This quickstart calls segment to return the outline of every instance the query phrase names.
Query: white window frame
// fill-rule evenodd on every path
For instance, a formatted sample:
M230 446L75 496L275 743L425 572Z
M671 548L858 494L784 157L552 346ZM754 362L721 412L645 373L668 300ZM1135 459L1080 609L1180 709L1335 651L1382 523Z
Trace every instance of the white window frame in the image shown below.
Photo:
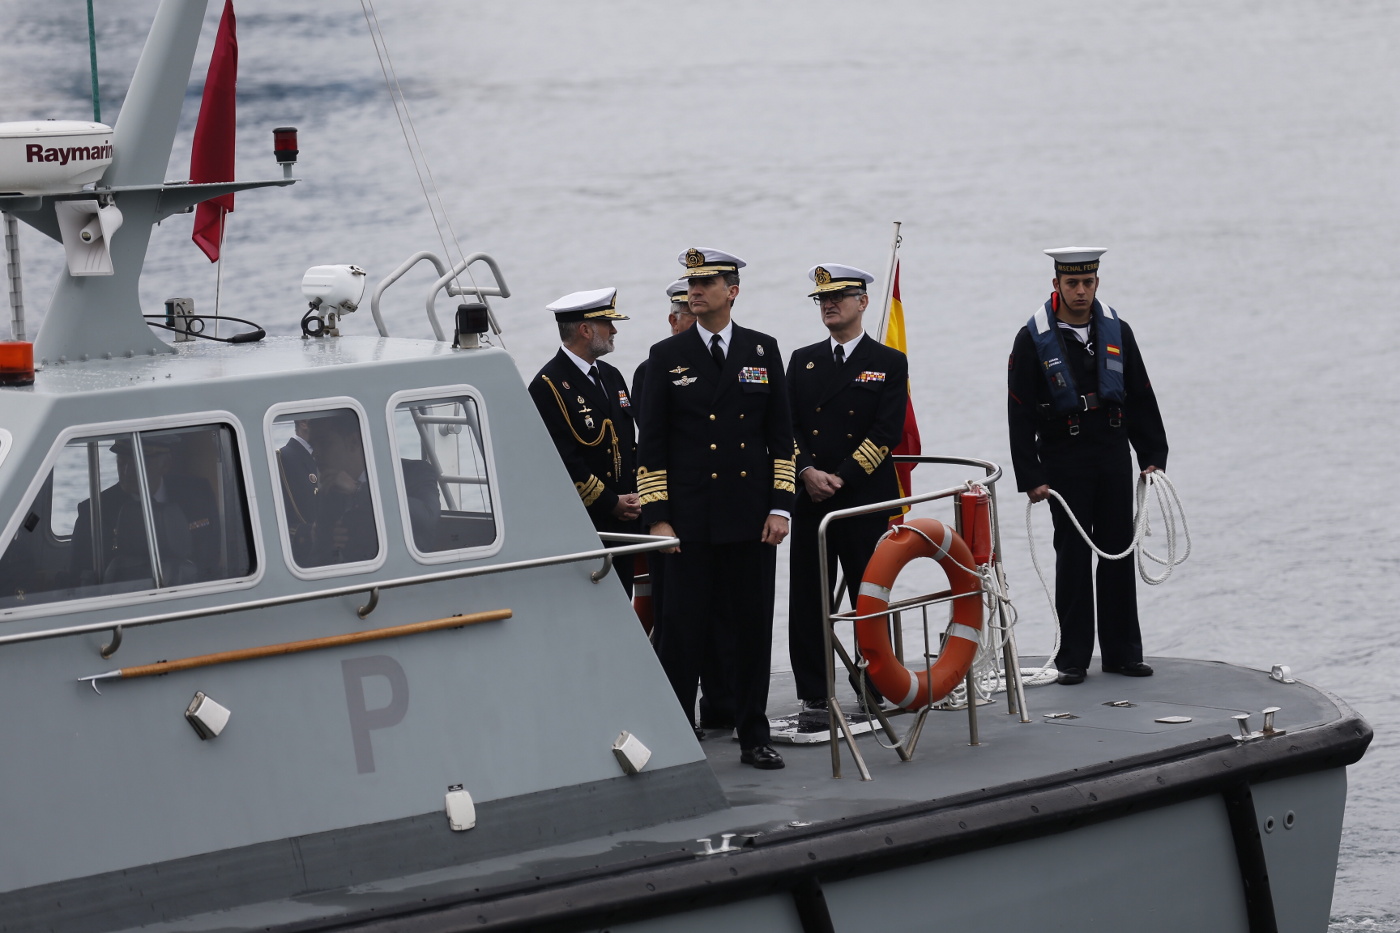
M68 427L58 434L21 500L21 507L9 520L0 539L8 543L13 540L23 519L24 508L34 500L56 464L60 452L76 437L148 432L188 427L226 424L232 429L238 452L254 561L254 571L251 575L141 591L53 601L29 607L16 607L0 610L0 621L79 613L101 608L118 608L174 598L183 598L246 589L256 586L265 574L266 562L259 519L260 511L253 481L245 431L240 420L232 412L217 410L194 413L84 424Z
M318 580L333 577L371 573L383 566L387 559L388 542L385 530L381 494L375 463L373 439L367 411L357 399L347 396L334 397L278 403L270 407L264 415L264 439L273 491L272 497L278 520L278 533L285 565L291 574L301 580ZM372 508L378 544L376 557L370 560L351 563L338 563L306 568L297 565L293 557L276 448L272 432L274 422L280 417L302 413L324 412L333 409L352 409L359 420L365 456L366 480L370 487Z
M392 465L404 537L410 552L417 562L430 565L495 556L504 546L505 528L500 495L500 476L496 468L489 417L483 394L473 386L461 384L399 391L391 396L386 405L386 420L389 427L395 461ZM481 448L487 472L487 485L497 535L491 545L440 551L425 552L418 549L412 530L404 478L398 464L399 437L395 420L397 409L407 403L436 400L447 401L459 397L468 397L475 403L481 428Z

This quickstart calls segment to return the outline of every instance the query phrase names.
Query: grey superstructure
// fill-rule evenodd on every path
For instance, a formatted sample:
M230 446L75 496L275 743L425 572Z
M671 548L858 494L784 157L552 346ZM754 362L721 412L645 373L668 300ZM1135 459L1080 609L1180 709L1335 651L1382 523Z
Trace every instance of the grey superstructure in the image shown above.
M955 926L1069 929L1323 930L1326 926L1350 765L1364 753L1371 729L1341 701L1301 683L1220 663L1155 659L1151 681L1099 680L1036 691L1034 717L984 706L975 747L963 712L931 712L912 761L859 740L875 780L833 779L828 747L790 745L782 773L742 768L728 735L697 741L608 565L667 540L598 540L508 354L496 347L388 337L277 337L231 345L158 339L142 322L136 287L152 223L201 199L246 185L174 186L162 180L205 3L164 0L112 141L117 155L94 192L0 195L0 208L57 238L56 202L81 198L120 208L125 222L110 240L112 276L64 276L35 345L41 364L32 386L0 388L0 868L0 930L600 929L678 931L741 924L760 930L919 930ZM307 532L281 455L303 421L314 431L351 425L364 453L343 471L353 492L336 534ZM624 733L650 753L624 765Z

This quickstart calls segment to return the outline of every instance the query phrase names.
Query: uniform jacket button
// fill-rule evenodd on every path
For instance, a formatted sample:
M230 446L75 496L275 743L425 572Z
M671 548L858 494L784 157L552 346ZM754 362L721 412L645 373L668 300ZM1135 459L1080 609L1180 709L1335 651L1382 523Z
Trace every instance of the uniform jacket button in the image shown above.
M746 478L747 474L745 470L740 472L740 477L742 478Z
M742 442L741 441L740 448L742 449L746 449L746 444Z
M712 413L710 414L709 415L709 420L713 422L716 418L716 416Z
M712 443L709 448L713 451L717 449L717 445Z
M812 434L813 436L817 436L820 432L816 429L812 429Z
M852 439L854 435L848 434L845 436L849 439Z
M854 411L852 410L853 411L848 411L848 416L852 416L854 415Z
M818 407L816 407L815 411L819 413L823 410L822 409L819 405Z
M742 412L739 416L740 420L742 420L746 417L745 416Z
M718 478L718 474L716 473L712 473L711 476L712 479L716 479Z

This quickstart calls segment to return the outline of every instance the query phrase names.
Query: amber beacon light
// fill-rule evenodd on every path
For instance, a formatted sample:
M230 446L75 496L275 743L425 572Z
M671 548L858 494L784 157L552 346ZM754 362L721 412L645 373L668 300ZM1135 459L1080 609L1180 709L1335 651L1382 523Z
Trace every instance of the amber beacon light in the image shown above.
M36 379L33 359L33 343L24 341L0 341L0 385L9 386L17 386L32 385Z

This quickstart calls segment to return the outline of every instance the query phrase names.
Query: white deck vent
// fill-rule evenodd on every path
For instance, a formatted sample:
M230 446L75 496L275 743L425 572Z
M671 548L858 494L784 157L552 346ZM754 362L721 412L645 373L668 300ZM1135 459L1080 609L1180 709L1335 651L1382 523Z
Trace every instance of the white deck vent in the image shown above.
M645 767L651 756L651 751L634 736L626 731L622 731L612 747L613 752L624 772L629 775L637 774Z

